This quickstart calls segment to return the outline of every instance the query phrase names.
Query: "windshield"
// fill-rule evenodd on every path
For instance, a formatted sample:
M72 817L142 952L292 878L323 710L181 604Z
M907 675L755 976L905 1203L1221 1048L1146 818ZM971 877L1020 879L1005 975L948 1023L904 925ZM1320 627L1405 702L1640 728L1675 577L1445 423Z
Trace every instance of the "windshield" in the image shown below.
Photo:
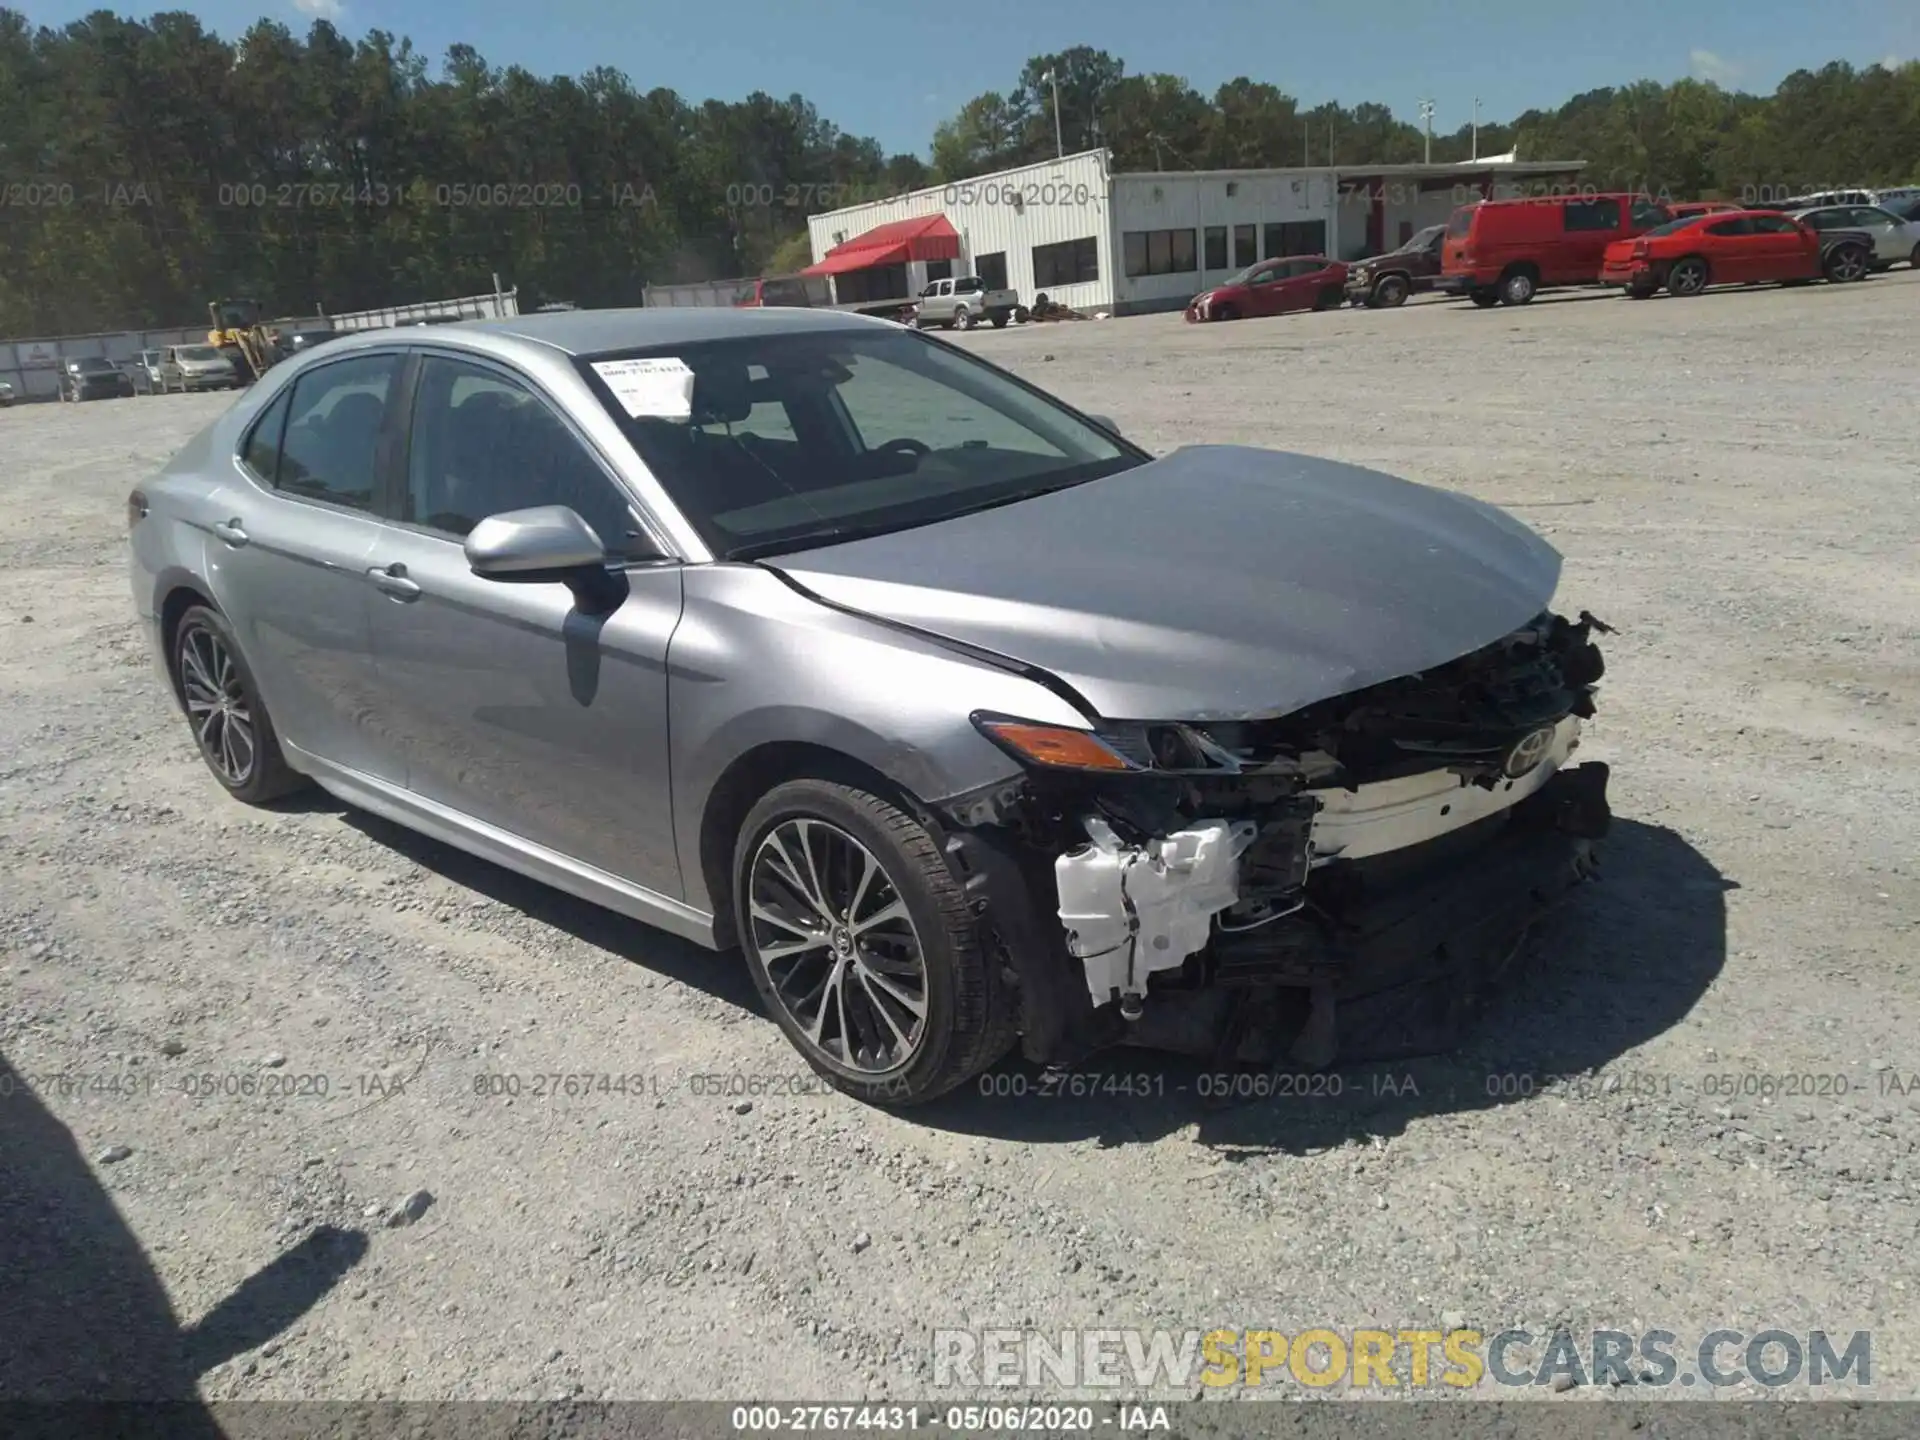
M75 370L85 373L100 373L111 372L116 368L110 360L98 357L76 359L72 364Z
M1410 252L1422 250L1428 247L1443 234L1447 226L1442 225L1434 225L1418 231L1399 247L1400 252Z
M982 361L910 331L861 329L775 335L583 357L579 368L669 495L715 553L732 558L776 553L924 524L1106 476L1145 462L1148 457Z
M225 358L220 351L210 346L184 346L175 351L181 361L197 362L217 361Z
M1667 235L1695 226L1709 220L1716 220L1722 218L1724 211L1691 215L1672 220L1643 232L1643 238Z

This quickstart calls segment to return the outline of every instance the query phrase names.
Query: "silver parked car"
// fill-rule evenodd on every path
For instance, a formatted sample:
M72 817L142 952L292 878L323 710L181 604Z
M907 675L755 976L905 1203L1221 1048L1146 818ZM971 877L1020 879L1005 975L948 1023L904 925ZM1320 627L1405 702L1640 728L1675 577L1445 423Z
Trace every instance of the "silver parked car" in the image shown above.
M159 368L160 389L162 393L239 388L241 382L239 373L229 356L211 344L190 344L167 347L161 352Z
M1794 212L1794 217L1819 231L1854 230L1869 237L1874 247L1873 269L1883 270L1903 260L1920 269L1920 224L1878 206L1862 205L1833 205Z
M347 336L277 367L128 499L132 591L168 683L213 774L239 800L260 804L312 780L345 801L714 949L741 948L769 1012L816 1070L851 1093L890 1104L926 1100L979 1074L1016 1041L1034 1062L1065 1063L1117 1042L1320 1066L1419 1034L1384 1017L1424 1015L1440 1045L1544 909L1588 874L1608 820L1604 764L1568 765L1602 670L1592 619L1552 613L1560 557L1531 530L1488 504L1348 465L1236 446L1196 446L1156 459L1093 417L956 348L885 322L812 309L581 311Z

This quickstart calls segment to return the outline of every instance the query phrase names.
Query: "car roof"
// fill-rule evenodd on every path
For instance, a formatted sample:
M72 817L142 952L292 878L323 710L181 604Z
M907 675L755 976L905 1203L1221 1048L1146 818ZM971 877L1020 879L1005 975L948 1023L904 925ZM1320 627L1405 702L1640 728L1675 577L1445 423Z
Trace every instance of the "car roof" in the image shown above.
M553 312L494 319L464 321L438 328L438 336L465 330L541 344L575 356L655 346L753 337L770 333L799 333L895 326L889 321L806 307L665 307Z

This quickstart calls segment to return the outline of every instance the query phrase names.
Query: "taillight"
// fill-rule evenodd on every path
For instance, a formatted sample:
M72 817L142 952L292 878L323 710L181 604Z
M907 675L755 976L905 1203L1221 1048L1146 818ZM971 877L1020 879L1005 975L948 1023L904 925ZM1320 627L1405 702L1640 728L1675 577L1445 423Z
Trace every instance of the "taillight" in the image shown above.
M131 531L149 512L149 502L142 491L136 489L129 493L126 504L127 525Z
M1637 258L1645 258L1650 252L1650 247L1644 239L1636 239L1633 245L1632 254Z

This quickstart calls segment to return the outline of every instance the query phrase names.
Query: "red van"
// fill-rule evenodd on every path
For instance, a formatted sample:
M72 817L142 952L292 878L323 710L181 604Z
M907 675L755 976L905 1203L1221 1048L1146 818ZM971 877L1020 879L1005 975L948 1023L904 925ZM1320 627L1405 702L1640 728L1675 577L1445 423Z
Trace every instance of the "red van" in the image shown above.
M1606 247L1617 240L1632 239L1671 218L1665 206L1641 194L1581 194L1482 201L1457 208L1450 219L1436 290L1469 297L1476 306L1527 304L1541 288L1598 283Z

